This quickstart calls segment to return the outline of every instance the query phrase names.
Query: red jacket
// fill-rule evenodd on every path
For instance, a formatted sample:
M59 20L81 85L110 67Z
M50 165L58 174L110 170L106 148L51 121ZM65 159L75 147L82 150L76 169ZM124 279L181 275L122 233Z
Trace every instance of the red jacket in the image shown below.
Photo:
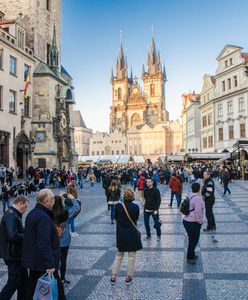
M181 181L180 183L179 179L174 176L172 176L170 180L169 185L171 189L171 192L180 192L181 188Z
M141 175L138 180L137 183L138 190L144 190L145 183L145 179L146 180L144 176Z

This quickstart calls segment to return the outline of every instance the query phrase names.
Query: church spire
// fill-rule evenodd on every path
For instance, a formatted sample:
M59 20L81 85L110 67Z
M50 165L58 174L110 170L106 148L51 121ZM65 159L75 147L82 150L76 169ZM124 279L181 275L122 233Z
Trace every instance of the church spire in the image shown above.
M54 20L53 35L51 51L51 67L58 71L59 67L59 50L57 42L57 36L55 22Z
M127 57L125 57L122 44L122 32L120 32L120 47L119 54L117 58L116 69L116 78L118 79L122 79L126 77L127 77Z
M148 64L148 72L146 72L150 75L156 75L157 73L162 71L161 68L160 58L160 54L156 49L154 37L154 30L152 25L152 40L150 50L148 54L148 60L147 58Z

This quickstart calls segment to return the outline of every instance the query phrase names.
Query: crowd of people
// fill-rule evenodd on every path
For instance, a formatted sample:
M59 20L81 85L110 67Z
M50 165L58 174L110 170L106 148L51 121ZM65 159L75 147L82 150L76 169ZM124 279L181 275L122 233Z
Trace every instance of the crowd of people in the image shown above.
M158 244L161 240L162 224L159 214L161 199L159 184L168 185L171 194L168 206L172 208L175 195L177 208L181 211L181 206L188 207L188 213L183 212L183 225L188 237L187 263L195 264L198 258L194 251L199 241L204 212L207 220L207 226L203 230L207 232L215 232L216 226L213 210L215 199L215 192L216 178L223 187L223 194L230 193L229 185L230 181L239 178L232 176L232 171L227 165L218 170L215 165L193 164L188 167L180 165L163 166L149 165L143 166L101 167L88 167L75 172L56 169L48 170L42 170L31 167L28 170L28 178L37 194L36 205L28 214L23 225L22 216L26 211L29 205L27 186L24 192L11 194L11 187L14 183L6 180L6 174L1 173L2 191L3 214L0 227L0 256L4 261L8 269L8 281L0 293L0 300L10 299L17 290L17 300L32 300L38 279L45 274L52 274L57 280L59 299L66 299L63 286L71 283L66 276L66 263L72 236L76 237L74 220L81 211L81 203L78 193L78 189L83 190L86 182L89 182L90 189L94 189L95 182L101 182L106 195L107 208L110 212L110 224L116 224L116 240L117 252L112 269L111 284L115 284L125 252L128 252L128 266L126 284L130 284L133 279L135 264L136 252L143 248L141 234L137 226L137 222L142 211L146 235L143 240L151 240L150 216L152 218ZM184 184L190 191L185 199L182 198ZM52 188L61 188L59 195L54 195ZM140 206L133 202L139 198ZM13 205L8 199L13 196ZM121 185L129 185L123 190ZM39 186L42 181L43 185Z

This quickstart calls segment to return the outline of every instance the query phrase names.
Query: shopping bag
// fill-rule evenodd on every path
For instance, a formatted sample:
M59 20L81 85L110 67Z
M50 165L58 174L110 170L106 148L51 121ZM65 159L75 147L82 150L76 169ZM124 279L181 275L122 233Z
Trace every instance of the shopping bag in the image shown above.
M38 279L36 286L35 292L33 298L33 300L58 300L58 292L57 281L52 274L46 273Z

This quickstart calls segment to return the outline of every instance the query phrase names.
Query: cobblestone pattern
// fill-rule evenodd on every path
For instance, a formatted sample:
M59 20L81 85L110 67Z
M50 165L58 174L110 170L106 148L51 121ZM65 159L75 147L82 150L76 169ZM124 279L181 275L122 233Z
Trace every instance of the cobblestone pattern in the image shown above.
M124 282L128 258L124 257L123 264L115 286L110 286L111 267L116 253L115 242L115 226L110 224L110 217L106 207L106 199L100 184L96 185L94 189L85 186L84 190L79 192L83 203L83 212L76 220L76 229L80 236L72 239L72 244L69 251L67 276L71 283L66 289L67 299L72 300L97 299L101 300L118 299L139 300L143 299L162 300L167 299L200 300L209 299L213 300L228 299L248 299L248 200L247 196L248 188L247 182L237 181L230 184L232 195L224 196L220 185L216 182L216 202L214 209L217 227L217 231L214 235L219 242L215 245L211 239L212 234L201 233L200 242L196 250L199 257L196 265L190 265L186 263L187 238L182 223L182 218L176 207L168 208L170 194L167 187L159 186L162 196L160 215L162 222L162 237L160 242L156 241L155 231L152 231L152 239L143 243L144 249L137 253L136 270L132 285L126 287ZM2 260L0 263L0 289L6 281L6 268ZM145 231L143 224L143 216L142 211L138 225L144 237ZM35 203L35 198L31 198L31 208ZM184 196L189 187L184 186Z

